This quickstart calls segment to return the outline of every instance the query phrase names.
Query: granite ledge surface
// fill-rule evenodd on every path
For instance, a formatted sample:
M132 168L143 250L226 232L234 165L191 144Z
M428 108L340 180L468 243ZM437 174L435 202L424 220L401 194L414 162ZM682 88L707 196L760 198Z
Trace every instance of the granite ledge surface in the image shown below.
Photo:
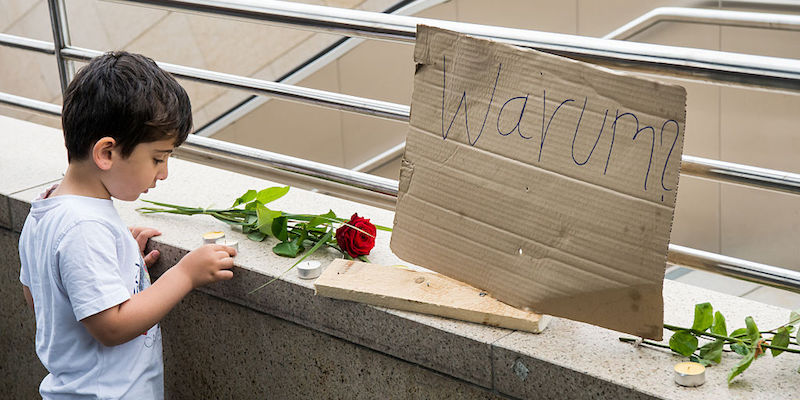
M240 254L236 259L235 279L198 289L216 297L311 328L487 388L505 395L520 398L654 398L685 399L696 398L767 399L794 398L800 386L796 370L799 361L788 354L778 358L762 357L729 387L724 378L738 359L730 357L720 366L708 368L706 384L698 388L683 388L672 383L672 366L683 359L666 352L619 342L617 332L555 317L544 332L539 335L319 297L313 294L313 282L299 279L293 271L251 296L246 293L275 276L281 275L294 261L274 255L268 243L254 243L222 223L206 216L142 215L135 210L145 202L115 202L123 220L130 225L155 227L163 233L150 242L163 253L160 262L151 269L155 277L201 243L201 234L216 229L239 241ZM7 145L0 149L0 168L3 178L0 188L0 228L18 231L28 211L30 201L62 175L66 164L60 131L0 116L0 140ZM280 184L171 158L169 179L141 198L199 207L225 207L248 189L259 189ZM664 281L665 322L689 327L694 304L708 300L727 316L730 329L742 327L745 315L753 315L762 329L777 326L789 319L787 310L670 281ZM381 225L392 225L393 212L294 188L285 197L273 203L273 208L293 212L322 213L332 209L341 217L356 212ZM389 234L380 231L370 260L384 265L405 264L389 251ZM337 254L320 251L312 257L327 265ZM16 140L23 129L27 140Z

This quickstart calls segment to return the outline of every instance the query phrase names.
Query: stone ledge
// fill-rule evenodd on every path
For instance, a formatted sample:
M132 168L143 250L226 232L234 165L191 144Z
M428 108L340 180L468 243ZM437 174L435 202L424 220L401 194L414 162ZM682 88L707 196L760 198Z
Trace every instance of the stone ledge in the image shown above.
M709 370L706 384L698 388L681 388L672 383L671 367L682 358L658 350L634 347L618 341L619 333L555 317L545 332L537 335L314 296L312 282L299 279L293 272L251 296L247 292L286 270L295 260L274 256L270 244L253 242L210 217L166 215L142 215L134 210L146 203L115 202L120 214L127 224L156 227L162 232L150 245L162 250L162 259L151 269L155 277L201 243L200 234L213 230L224 230L228 236L239 240L241 253L236 259L235 279L198 289L205 294L301 325L487 389L493 393L522 398L603 398L629 397L682 399L697 398L787 399L797 392L796 360L789 355L774 359L766 357L758 360L731 386L726 385L724 377L736 361L734 357ZM52 160L64 160L63 149L53 150L62 138L50 129L29 124L23 128L37 139L33 142L17 140L4 125L9 119L4 117L0 122L0 140L9 145L0 150L0 160L7 160L7 154L29 154L24 164L19 162L2 169L4 175L27 177L12 185L0 185L0 223L7 230L21 225L30 202L65 169ZM226 207L243 191L277 185L271 182L183 161L171 159L170 177L142 198L191 206ZM762 328L780 325L788 318L790 311L669 281L664 281L665 318L668 323L689 326L694 303L709 301L727 316L731 329L743 325L744 316L753 315ZM378 224L392 225L393 213L374 207L293 188L287 196L273 203L274 208L293 212L322 213L332 208L341 217L356 212ZM389 235L379 231L377 244L370 257L373 262L388 265L403 263L389 251ZM326 264L337 255L333 252L320 251L312 257ZM228 342L219 344L233 352L249 343ZM10 121L16 129L27 123Z

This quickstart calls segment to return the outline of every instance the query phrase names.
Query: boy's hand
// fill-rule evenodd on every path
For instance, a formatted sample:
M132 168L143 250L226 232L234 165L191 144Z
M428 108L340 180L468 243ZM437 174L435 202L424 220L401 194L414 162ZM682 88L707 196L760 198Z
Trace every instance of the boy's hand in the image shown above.
M144 252L148 240L152 237L161 235L161 232L153 228L139 227L129 227L129 229L134 238L137 242L143 257L145 265L149 266L156 262L160 255L159 250L153 250L145 256Z
M218 281L231 279L234 273L230 270L233 266L234 261L232 257L236 255L236 250L232 247L216 244L208 244L192 251L185 256L177 263L175 267L181 270L185 275L191 279L192 287L197 287Z

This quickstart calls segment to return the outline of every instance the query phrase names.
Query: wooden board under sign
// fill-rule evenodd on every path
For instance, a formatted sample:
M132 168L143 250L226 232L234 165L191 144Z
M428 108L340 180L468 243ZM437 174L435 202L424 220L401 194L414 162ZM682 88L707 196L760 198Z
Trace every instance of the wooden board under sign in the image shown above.
M385 307L434 315L493 326L538 333L544 329L549 318L546 316L514 308L493 298L476 288L436 273L415 271L403 268L382 266L374 264L339 259L333 261L315 282L316 293L322 296L365 303Z

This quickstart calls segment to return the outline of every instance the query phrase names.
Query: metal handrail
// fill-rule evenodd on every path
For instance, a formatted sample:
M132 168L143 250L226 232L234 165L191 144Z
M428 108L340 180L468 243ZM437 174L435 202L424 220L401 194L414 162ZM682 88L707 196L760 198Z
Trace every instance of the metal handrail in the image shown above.
M681 163L681 173L717 181L737 184L786 193L800 195L800 174L751 166L692 156L683 155Z
M661 22L676 22L706 24L712 24L720 26L729 26L781 30L800 31L800 16L781 14L754 12L702 9L678 7L661 7L652 10L626 24L606 35L602 38L609 39L626 40L648 29Z
M68 21L66 15L66 6L63 0L48 0L48 6L54 40L55 56L59 73L62 96L66 94L66 90L69 83L74 75L73 65L67 62L64 58L62 50L70 45L70 38L68 25Z
M671 264L688 266L694 269L702 270L756 283L791 291L800 294L800 272L732 257L673 244L669 244L667 262Z
M211 138L190 135L183 146L175 150L180 152L184 146L190 150L201 150L208 154L212 154L230 158L236 158L246 162L257 162L278 169L327 181L347 184L351 186L394 197L398 196L398 181L348 169L294 157Z
M61 116L61 106L45 102L11 94L0 92L0 104L4 104L12 106L20 107L36 111L55 116Z
M10 47L30 51L51 55L55 55L55 48L52 42L48 42L39 40L22 37L3 33L0 33L0 44Z
M172 74L183 78L227 88L252 91L256 93L329 108L358 113L394 120L407 121L410 110L409 106L326 91L302 87L235 75L217 72L173 64L158 62L159 66ZM75 47L69 47L62 50L62 55L69 60L87 61L103 53L97 51Z
M709 79L720 82L744 84L795 91L800 90L800 60L733 53L700 49L610 40L583 36L561 34L395 15L271 0L262 0L258 2L207 0L113 0L122 3L143 4L169 10L176 10L284 25L337 34L403 42L414 42L417 24L429 25L516 45L532 48L581 60L607 64L617 67L661 73L670 73L696 79Z
M687 175L698 177L720 182L735 184L786 193L800 195L800 174L710 159L686 155L682 155L680 173ZM402 155L404 151L405 141L385 151L357 166L352 170L367 172L384 164L389 161Z

